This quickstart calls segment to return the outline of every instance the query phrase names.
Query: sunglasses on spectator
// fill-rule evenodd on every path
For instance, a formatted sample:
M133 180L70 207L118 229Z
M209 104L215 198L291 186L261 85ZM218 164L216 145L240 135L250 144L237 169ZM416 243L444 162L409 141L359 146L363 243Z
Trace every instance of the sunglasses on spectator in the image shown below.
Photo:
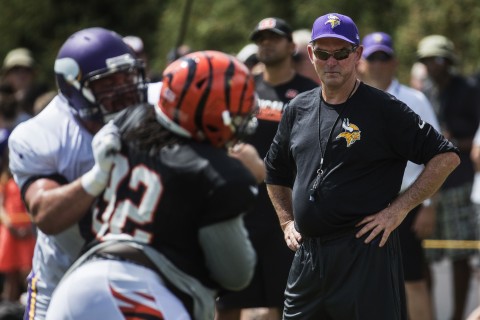
M376 61L381 62L385 62L389 61L393 58L392 55L390 55L384 52L380 51L376 52L375 52L367 57L366 60L369 62L374 62Z
M317 48L312 51L317 59L325 61L332 57L337 60L343 60L348 58L350 54L356 50L357 46L355 46L351 48L343 48L339 50L332 52L330 52L323 50Z

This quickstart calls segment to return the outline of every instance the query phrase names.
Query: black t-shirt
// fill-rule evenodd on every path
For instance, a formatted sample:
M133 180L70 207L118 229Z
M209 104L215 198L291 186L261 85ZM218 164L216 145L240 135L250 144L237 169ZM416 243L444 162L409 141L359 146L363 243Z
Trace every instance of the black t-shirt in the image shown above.
M300 93L318 87L318 84L306 77L296 74L294 78L286 83L274 86L270 85L263 80L263 74L255 76L256 91L259 99L259 111L257 115L258 125L256 132L246 140L257 149L261 158L264 158L272 142L278 127L278 124L285 108L286 104ZM278 225L278 218L268 196L265 185L263 183L259 189L258 201L256 201L255 209L248 214L245 220L249 230L265 226L269 227Z
M148 244L163 254L180 269L212 287L204 260L202 250L198 241L198 232L199 228L235 217L251 209L255 200L255 196L252 190L257 184L253 176L238 160L228 156L226 150L188 140L184 142L162 147L157 153L147 149L137 150L135 142L123 139L121 154L116 160L112 173L110 185L100 197L95 210L93 225L98 238L108 233L131 235L135 240ZM151 106L141 106L127 111L115 120L123 135L136 126L141 126Z
M365 216L378 212L388 206L399 193L405 167L408 160L423 165L440 152L459 151L429 124L423 122L419 116L403 103L391 95L362 83L356 92L345 104L334 127L326 148L321 179L312 201L310 199L312 186L317 175L321 155L318 151L320 90L314 90L298 95L286 108L273 143L265 159L267 170L267 183L286 186L293 188L293 208L297 230L306 236L317 236L326 235L351 228Z

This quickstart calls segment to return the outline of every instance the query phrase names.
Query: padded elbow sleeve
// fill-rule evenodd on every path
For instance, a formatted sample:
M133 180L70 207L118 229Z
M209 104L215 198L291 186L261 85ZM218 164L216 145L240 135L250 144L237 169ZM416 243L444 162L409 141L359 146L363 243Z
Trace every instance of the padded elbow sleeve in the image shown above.
M199 240L205 256L207 266L213 279L219 283L223 288L234 291L240 290L246 287L252 279L256 262L256 256L255 251L248 237L248 234L243 222L243 218L240 216L235 218L201 228L199 232Z

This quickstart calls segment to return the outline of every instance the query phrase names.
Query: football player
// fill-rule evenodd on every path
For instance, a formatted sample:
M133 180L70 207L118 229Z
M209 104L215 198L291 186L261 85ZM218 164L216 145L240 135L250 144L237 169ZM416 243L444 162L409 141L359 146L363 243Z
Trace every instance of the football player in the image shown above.
M264 171L263 162L251 145L240 145L240 149L249 150L250 160L262 169L248 168L228 153L228 148L256 128L256 119L253 115L256 105L254 82L246 66L232 56L216 51L200 51L184 56L167 67L163 74L163 84L158 102L153 106L142 106L127 109L98 133L93 142L97 171L107 173L104 177L98 174L94 184L88 173L82 178L84 188L95 191L98 181L109 181L106 189L98 198L95 207L93 226L98 241L71 268L54 293L46 319L214 319L214 300L219 290L240 290L248 284L253 274L256 256L243 223L243 214L251 208L258 191L258 177L251 173Z
M103 28L88 28L75 33L68 38L59 51L54 68L59 93L40 114L16 127L9 138L10 158L10 168L18 185L21 189L23 199L38 229L38 234L33 261L33 267L28 279L28 297L25 319L44 319L52 292L67 269L78 255L90 230L90 216L86 215L93 201L91 195L86 192L78 178L91 169L94 163L91 144L93 135L112 117L127 106L137 104L145 100L145 86L142 62L134 58L133 52L117 33Z

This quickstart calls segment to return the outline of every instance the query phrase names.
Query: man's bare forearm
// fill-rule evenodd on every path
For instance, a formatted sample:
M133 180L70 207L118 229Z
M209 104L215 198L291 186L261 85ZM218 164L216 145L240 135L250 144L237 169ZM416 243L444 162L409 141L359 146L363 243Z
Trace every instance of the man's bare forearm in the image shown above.
M460 160L457 154L453 152L446 152L438 155L431 159L426 165L424 170L414 183L402 194L396 199L392 205L395 205L403 211L409 212L410 211L426 199L433 196L451 173L459 164Z
M270 198L278 217L281 226L283 230L289 222L294 220L293 214L292 199L292 191L290 188L278 185L267 184L267 190Z

